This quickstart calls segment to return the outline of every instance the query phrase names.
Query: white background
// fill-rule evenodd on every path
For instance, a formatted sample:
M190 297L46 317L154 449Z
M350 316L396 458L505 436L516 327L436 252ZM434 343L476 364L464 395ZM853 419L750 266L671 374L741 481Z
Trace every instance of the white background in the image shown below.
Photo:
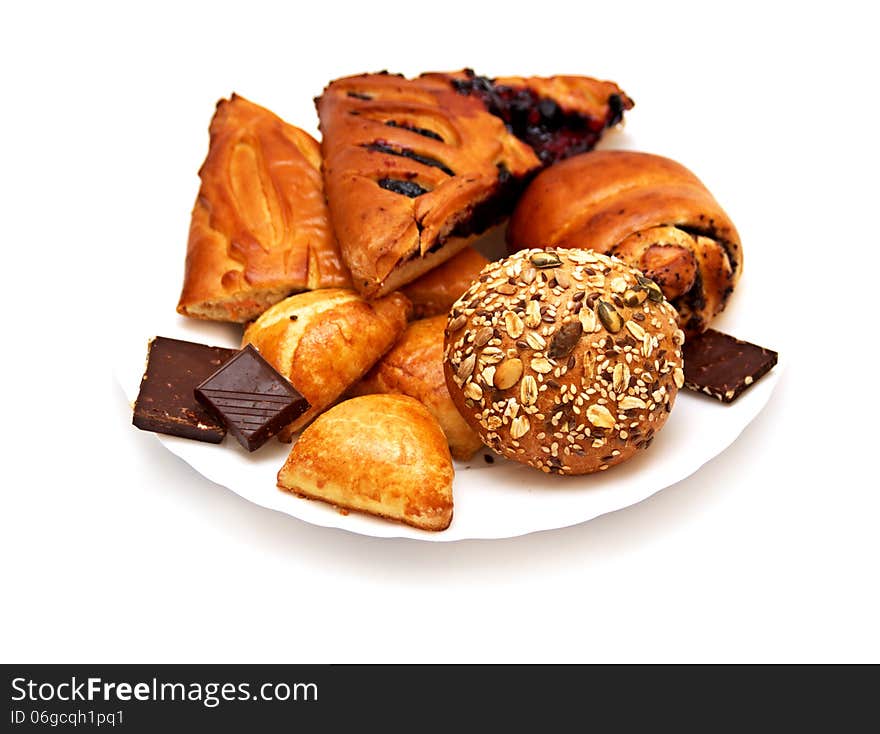
M723 11L705 3L444 3L301 4L211 3L173 7L34 3L0 11L2 244L3 250L2 467L0 653L4 661L594 661L879 660L877 435L878 165L877 52L863 3L731 5ZM436 544L372 539L314 527L254 506L203 479L150 436L131 428L129 408L111 376L114 340L124 333L153 334L152 323L176 304L190 211L215 100L235 90L313 132L317 125L311 100L335 76L385 68L410 74L469 65L487 75L581 73L617 80L636 101L626 129L646 149L677 158L697 172L740 226L747 265L738 297L760 300L763 317L754 329L785 354L788 368L768 408L729 450L689 479L641 504L574 528L503 541Z

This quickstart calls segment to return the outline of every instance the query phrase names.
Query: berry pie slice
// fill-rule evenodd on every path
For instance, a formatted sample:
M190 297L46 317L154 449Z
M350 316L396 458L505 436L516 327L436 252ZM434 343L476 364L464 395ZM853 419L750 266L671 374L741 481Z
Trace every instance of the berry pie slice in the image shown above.
M331 221L355 288L370 299L391 292L447 260L509 214L527 179L541 168L569 155L592 149L605 129L618 123L633 103L615 84L582 77L521 78L487 79L468 70L452 73L429 73L412 80L386 73L358 75L333 81L316 101L323 135L324 179Z
M469 69L453 76L453 86L461 93L478 97L489 112L502 119L508 131L533 148L544 165L550 165L570 156L594 149L605 130L622 122L624 112L634 106L633 102L615 83L579 76L529 77L507 77L492 79L476 75Z

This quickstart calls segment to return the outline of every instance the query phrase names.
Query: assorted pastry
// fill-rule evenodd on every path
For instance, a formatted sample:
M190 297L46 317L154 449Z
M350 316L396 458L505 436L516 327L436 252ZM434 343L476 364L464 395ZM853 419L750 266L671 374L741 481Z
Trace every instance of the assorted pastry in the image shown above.
M615 84L581 77L489 80L467 71L453 74L426 74L413 80L385 73L355 76L333 81L316 101L322 135L324 181L331 222L355 289L371 299L394 290L443 263L509 215L526 179L543 166L540 154L551 160L593 148L605 128L617 123L632 102Z
M444 530L451 524L453 511L452 485L454 473L452 459L442 430L428 409L414 398L397 394L377 394L353 398L340 403L318 417L299 437L278 475L278 487L305 497L327 501L345 510L359 510L428 530Z
M328 218L322 178L320 146L311 136L240 96L234 95L228 100L220 100L211 123L209 152L199 172L201 183L191 219L183 286L177 309L182 315L204 319L245 323L294 291L350 286L350 275L342 260Z
M776 365L777 353L708 328L727 303L742 272L742 246L734 224L696 176L676 161L645 153L593 150L605 131L619 124L634 102L615 84L582 76L484 78L466 70L408 78L383 72L336 79L316 99L322 142L237 94L219 102L210 126L210 144L191 221L179 313L188 317L245 324L239 351L162 337L152 339L132 421L140 429L218 444L228 431L246 451L256 451L271 437L294 444L276 479L280 490L431 531L445 530L452 523L454 465L483 449L556 477L604 472L650 446L683 388L730 403ZM508 257L492 262L472 245L508 217Z
M467 247L447 261L403 287L401 291L412 302L414 319L421 319L441 315L445 317L452 305L479 275L482 269L490 261L473 247Z
M639 152L607 150L572 158L541 172L521 196L506 234L511 251L532 247L586 248L619 258L655 281L676 309L683 329L691 336L703 332L714 317L722 311L742 272L742 250L736 227L699 179L680 163L658 156Z
M309 402L310 408L281 431L281 439L288 441L320 413L331 406L389 350L404 332L411 307L406 297L397 292L369 302L350 289L323 289L293 295L270 308L244 330L243 345L252 344Z
M468 461L483 444L476 432L471 428L454 403L447 386L444 371L444 333L447 322L446 314L415 321L410 324L396 345L358 382L348 391L351 396L386 393L407 395L420 401L435 418L446 436L452 456L457 460Z

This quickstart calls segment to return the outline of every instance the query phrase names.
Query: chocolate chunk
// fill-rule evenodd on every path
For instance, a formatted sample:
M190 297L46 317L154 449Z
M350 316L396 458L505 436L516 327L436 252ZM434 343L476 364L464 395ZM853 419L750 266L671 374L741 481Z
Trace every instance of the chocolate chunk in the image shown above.
M252 345L248 345L195 388L195 397L223 421L232 435L249 451L253 451L261 446L273 435L300 416L310 407L309 403L292 385L269 364Z
M195 387L236 354L236 350L210 346L157 336L150 342L147 367L141 382L139 394L134 407L133 424L140 429L213 443L221 443L226 433L224 425L195 400L193 391Z
M779 353L741 340L711 329L699 335L688 338L683 348L685 387L709 395L729 404L771 369L777 362Z

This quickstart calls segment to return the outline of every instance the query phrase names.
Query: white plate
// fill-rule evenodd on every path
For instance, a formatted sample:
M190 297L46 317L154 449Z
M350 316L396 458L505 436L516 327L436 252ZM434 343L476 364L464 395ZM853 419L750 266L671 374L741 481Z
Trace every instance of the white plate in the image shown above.
M688 476L729 446L766 405L781 375L781 363L730 405L682 389L666 424L649 448L629 461L606 472L580 477L549 476L496 456L491 466L483 459L488 450L479 452L470 462L456 462L454 486L454 519L447 531L432 533L357 513L345 515L325 503L299 498L276 488L276 475L291 447L272 440L251 455L230 437L216 445L156 434L164 446L209 479L255 503L315 524L378 537L404 537L432 541L505 538L577 524L641 501ZM155 334L220 346L238 347L242 328L232 325L193 321L171 314L156 318L154 334L141 334L121 346L116 375L130 401L134 401L144 367L148 339ZM742 297L742 285L733 297L719 329L749 339L745 324L757 321L757 312L746 313L747 303L757 310L758 304ZM498 243L489 242L487 249L494 250ZM775 342L766 346L780 349Z

